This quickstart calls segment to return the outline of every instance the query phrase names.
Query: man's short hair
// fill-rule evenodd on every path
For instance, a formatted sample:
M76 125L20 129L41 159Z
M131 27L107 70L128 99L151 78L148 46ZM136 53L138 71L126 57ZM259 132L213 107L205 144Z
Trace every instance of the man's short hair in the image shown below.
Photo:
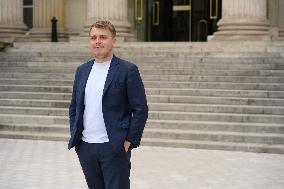
M92 24L90 28L89 33L89 35L92 29L93 28L102 29L109 30L111 33L113 38L114 37L116 36L116 31L114 26L110 21L104 20L100 20L98 21L97 21L93 24Z

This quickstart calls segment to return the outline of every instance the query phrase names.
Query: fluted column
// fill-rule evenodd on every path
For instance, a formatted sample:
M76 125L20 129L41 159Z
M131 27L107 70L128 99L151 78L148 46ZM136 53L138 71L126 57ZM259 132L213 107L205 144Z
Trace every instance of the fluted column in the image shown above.
M55 16L58 21L57 20L57 25L58 39L61 40L64 36L64 1L66 0L34 0L33 17L33 27L30 31L30 35L33 41L50 41L51 39L51 28L52 24L51 19Z
M27 29L27 27L23 22L23 1L21 0L0 0L0 38L19 38L24 37L24 35Z
M284 8L284 2L283 0L279 0L279 5L278 9L279 7L279 13L278 11L279 15L279 18L278 16L279 21L278 25L279 29L279 38L280 36L283 40L284 38L284 11L283 6Z
M127 0L87 0L87 19L84 28L84 36L88 35L90 26L96 21L104 19L107 20L111 21L114 25L116 29L118 38L121 38L121 40L126 40L134 36L131 34L131 30L130 28L131 26L128 20L127 13L128 12L127 8Z
M269 39L269 22L267 18L267 0L222 0L222 19L218 23L219 28L218 29L219 31L214 34L216 40L265 40Z

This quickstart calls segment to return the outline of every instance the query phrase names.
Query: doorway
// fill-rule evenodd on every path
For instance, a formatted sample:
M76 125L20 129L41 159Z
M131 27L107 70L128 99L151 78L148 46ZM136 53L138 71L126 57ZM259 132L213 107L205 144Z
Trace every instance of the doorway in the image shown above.
M144 24L145 38L146 41L208 41L208 36L213 34L217 29L217 23L221 16L221 6L222 0L145 0L144 7L145 5L145 9L143 9L146 18L143 20Z

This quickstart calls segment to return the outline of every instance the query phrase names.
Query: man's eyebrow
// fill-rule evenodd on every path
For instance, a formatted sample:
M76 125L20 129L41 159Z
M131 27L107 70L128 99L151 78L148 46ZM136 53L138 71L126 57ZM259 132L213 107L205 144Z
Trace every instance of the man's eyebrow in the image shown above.
M95 34L90 36L109 36L107 34L103 34L97 35Z

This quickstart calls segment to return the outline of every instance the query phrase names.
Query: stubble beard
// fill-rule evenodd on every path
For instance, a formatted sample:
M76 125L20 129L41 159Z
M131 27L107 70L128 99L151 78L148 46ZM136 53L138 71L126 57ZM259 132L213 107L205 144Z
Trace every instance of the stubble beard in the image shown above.
M109 52L95 52L93 53L96 60L97 59L103 60L108 58L108 56L109 58L111 53Z

